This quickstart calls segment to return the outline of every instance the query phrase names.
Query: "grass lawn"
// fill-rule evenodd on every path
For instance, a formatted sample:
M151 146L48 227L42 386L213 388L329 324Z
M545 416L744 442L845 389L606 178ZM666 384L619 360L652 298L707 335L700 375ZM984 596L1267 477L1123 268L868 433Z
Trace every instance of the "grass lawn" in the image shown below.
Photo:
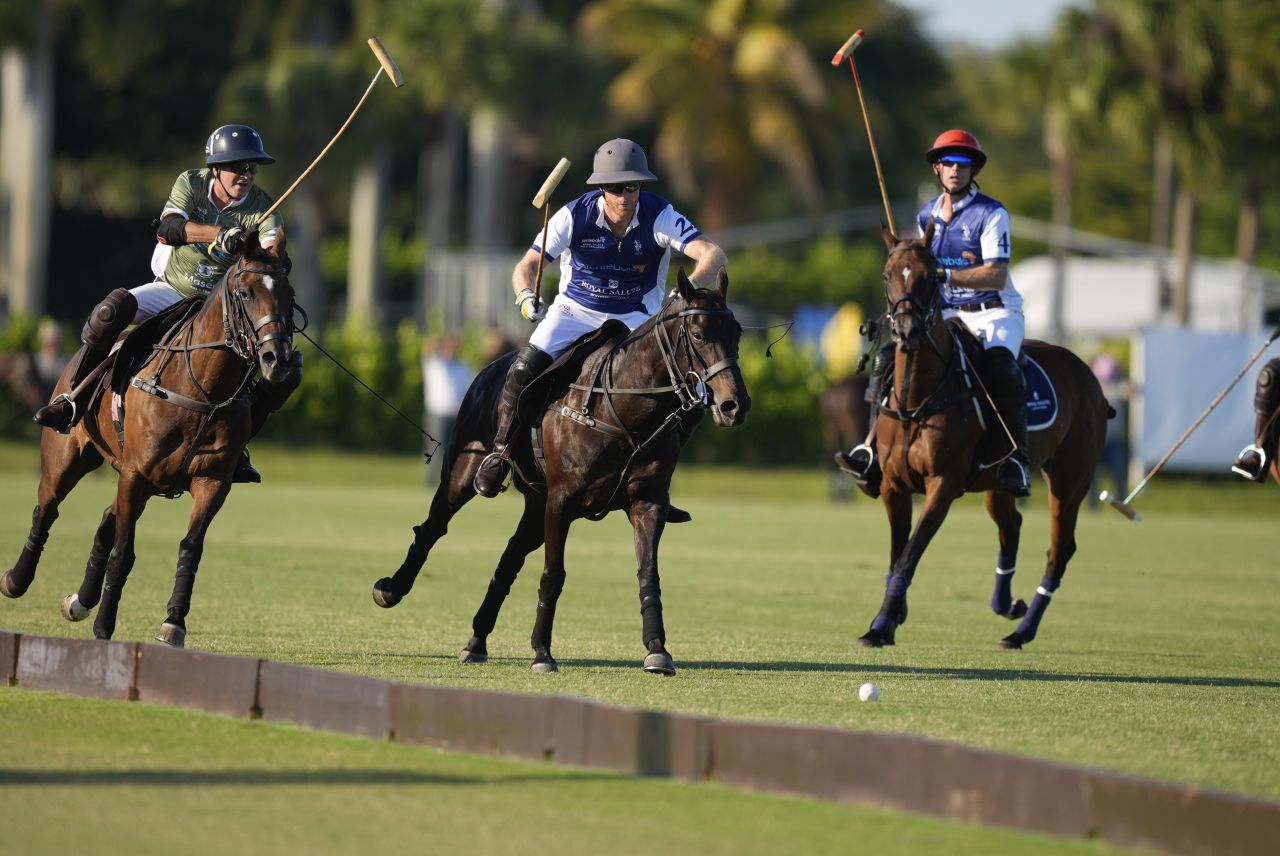
M667 528L661 553L668 642L680 672L669 680L643 674L633 545L625 518L576 523L569 539L568 578L556 625L557 676L532 675L529 645L540 562L531 558L490 641L491 663L467 668L455 663L498 556L520 511L511 494L467 506L437 548L412 594L394 610L379 610L369 597L372 582L396 569L429 501L418 459L286 452L265 446L254 450L266 484L236 488L210 533L189 622L189 648L291 661L406 681L575 695L628 705L739 718L906 732L1280 800L1280 592L1274 584L1280 545L1280 489L1236 483L1160 477L1136 502L1147 519L1135 525L1107 508L1082 515L1077 555L1034 643L1022 652L1000 652L994 643L1013 626L988 610L996 533L976 496L959 503L927 554L911 591L911 620L899 631L897 647L873 652L855 647L881 600L889 532L879 503L827 504L821 472L694 470L678 474L673 498L696 515L693 524ZM90 622L70 626L58 614L58 601L78 586L93 529L115 489L111 472L90 478L65 502L33 589L21 600L0 602L0 626L31 633L91 637ZM162 620L190 501L153 500L139 527L138 560L123 599L116 639L150 639ZM34 450L7 444L0 453L0 568L15 559L26 533L36 485ZM1041 574L1048 527L1042 486L1026 509L1016 594L1029 598ZM879 704L859 704L856 688L869 679L884 687ZM21 692L1 694L0 718L24 710ZM244 735L267 728L203 719ZM128 714L188 721L186 714ZM25 724L39 736L45 722Z

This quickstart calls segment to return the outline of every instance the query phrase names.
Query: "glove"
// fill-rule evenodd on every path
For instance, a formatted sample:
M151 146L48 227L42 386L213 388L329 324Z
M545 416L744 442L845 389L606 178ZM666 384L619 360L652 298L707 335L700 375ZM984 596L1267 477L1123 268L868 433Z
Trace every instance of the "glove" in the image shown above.
M236 256L243 250L248 235L243 227L235 226L221 231L216 238L213 249L228 256Z
M545 318L545 313L531 289L525 289L517 296L516 303L522 316L531 322L535 323Z

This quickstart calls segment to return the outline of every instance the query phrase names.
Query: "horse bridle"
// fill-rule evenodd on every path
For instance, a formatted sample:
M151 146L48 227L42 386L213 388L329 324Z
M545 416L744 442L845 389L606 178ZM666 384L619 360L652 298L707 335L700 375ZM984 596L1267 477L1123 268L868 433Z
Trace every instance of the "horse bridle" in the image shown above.
M885 296L889 310L890 334L896 345L904 344L895 323L899 317L906 315L913 320L923 332L929 330L941 309L941 288L935 274L934 279L935 286L931 299L926 303L918 299L915 294L907 293L895 300L890 298L888 264L886 264L885 283ZM898 253L912 251L925 254L931 261L934 257L927 247L914 242L901 242L891 250L890 259ZM930 269L937 266L930 264Z
M682 410L688 411L698 407L705 407L709 402L708 381L720 372L739 365L737 357L727 357L709 365L689 332L687 318L698 315L713 316L732 316L732 312L728 310L689 307L679 311L675 316L681 322L674 344L666 328L666 323L672 316L663 315L657 320L655 332L664 363L672 382L671 390L677 395ZM676 359L677 351L682 345L688 370L681 375ZM695 357L702 370L695 369Z
M227 277L226 298L223 302L223 324L226 346L246 362L253 362L264 345L274 341L283 340L292 345L293 326L292 318L277 314L265 315L255 321L251 321L238 281L241 276L252 273L265 276L285 277L284 268L248 267L242 265L236 268L232 276ZM258 335L261 330L272 323L278 323L281 328L264 336Z

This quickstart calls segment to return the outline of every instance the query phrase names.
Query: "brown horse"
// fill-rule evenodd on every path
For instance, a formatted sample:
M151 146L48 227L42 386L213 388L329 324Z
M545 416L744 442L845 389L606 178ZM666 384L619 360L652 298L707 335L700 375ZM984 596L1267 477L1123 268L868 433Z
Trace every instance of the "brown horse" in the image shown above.
M728 281L722 270L717 289L695 289L681 270L676 291L656 315L620 339L559 370L554 366L523 393L518 411L530 427L513 455L514 483L524 499L524 512L499 561L472 625L473 634L461 654L461 663L486 662L488 635L493 631L501 607L528 554L545 544L545 559L532 638L534 673L558 670L550 649L557 602L566 578L564 555L569 525L578 518L600 519L613 510L625 510L634 530L646 671L674 675L675 665L665 645L657 554L669 507L669 486L679 455L681 420L695 421L709 408L717 425L728 427L743 423L751 403L737 362L741 327L726 304ZM415 538L395 576L376 581L372 594L379 607L391 608L409 593L431 549L446 532L449 521L474 495L473 478L495 435L496 409L513 353L494 361L476 377L463 401L427 519L414 529Z
M1026 340L1023 351L1043 367L1055 388L1059 410L1048 427L1029 433L1031 467L1047 475L1052 526L1047 566L1031 607L1012 599L1011 584L1019 543L1021 518L1011 494L994 490L996 468L981 461L985 451L983 421L994 419L969 386L962 345L942 316L936 260L930 250L932 223L922 239L900 241L887 229L881 229L889 254L883 273L892 335L896 347L893 392L876 426L877 451L883 472L881 491L891 527L891 560L884 601L868 632L857 641L868 648L894 644L895 631L907 618L906 592L924 552L943 522L952 503L967 490L986 491L986 508L1000 531L993 611L1009 619L1023 618L1017 629L1001 641L1001 648L1019 648L1034 639L1040 621L1076 547L1074 535L1080 503L1086 498L1104 440L1106 420L1113 415L1090 368L1070 351L1042 342ZM912 531L912 497L917 492L925 495L924 506Z
M863 442L868 434L870 413L866 395L869 380L866 375L850 375L828 384L819 395L819 407L821 415L824 445L824 461L829 468L828 494L833 501L843 502L854 498L849 477L831 463L837 451L851 448Z
M41 476L31 530L16 564L0 578L0 594L20 598L33 582L39 558L61 503L81 479L108 459L119 474L117 494L98 527L79 591L64 598L62 612L69 620L80 621L102 600L93 631L97 638L112 638L121 593L133 565L135 528L149 498L160 494L171 498L190 490L194 503L187 533L180 543L175 584L158 640L182 648L192 591L208 528L230 491L232 473L251 432L249 382L257 371L271 385L291 377L293 292L283 266L284 239L281 233L275 246L264 251L252 237L242 255L202 303L191 302L187 318L171 329L134 377L114 408L112 388L104 388L78 426L66 435L44 428L41 439ZM55 392L66 392L70 379L70 365ZM128 338L120 353L129 350Z

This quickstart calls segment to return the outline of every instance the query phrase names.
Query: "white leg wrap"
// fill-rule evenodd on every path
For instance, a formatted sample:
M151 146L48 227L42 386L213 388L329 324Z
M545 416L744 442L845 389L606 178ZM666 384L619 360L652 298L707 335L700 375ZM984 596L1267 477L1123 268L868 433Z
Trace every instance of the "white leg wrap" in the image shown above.
M1054 593L1048 590L1042 586L1037 586L1037 594L1041 595L1047 598L1052 598Z

